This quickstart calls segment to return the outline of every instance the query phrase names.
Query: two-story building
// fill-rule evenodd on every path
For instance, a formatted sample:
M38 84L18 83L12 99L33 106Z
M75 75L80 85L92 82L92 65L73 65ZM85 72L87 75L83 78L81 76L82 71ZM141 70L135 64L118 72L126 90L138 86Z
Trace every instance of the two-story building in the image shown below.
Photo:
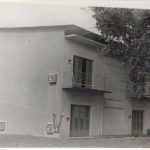
M149 101L143 101L133 100L126 95L126 76L122 67L118 61L110 58L99 55L101 50L107 43L98 35L74 25L60 25L58 26L25 27L3 28L0 29L0 110L0 134L24 134L46 136L62 136L66 137L83 136L124 135L142 135L147 133L147 131L150 127L150 121L149 117L150 111L150 105Z

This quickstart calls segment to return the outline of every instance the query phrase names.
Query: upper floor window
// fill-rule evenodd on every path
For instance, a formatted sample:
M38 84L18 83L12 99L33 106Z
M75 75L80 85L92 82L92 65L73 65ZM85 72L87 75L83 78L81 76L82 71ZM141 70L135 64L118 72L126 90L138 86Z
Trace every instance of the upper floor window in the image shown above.
M93 61L91 60L76 56L74 56L73 67L74 79L75 85L82 87L85 87L90 88L92 85L92 73Z

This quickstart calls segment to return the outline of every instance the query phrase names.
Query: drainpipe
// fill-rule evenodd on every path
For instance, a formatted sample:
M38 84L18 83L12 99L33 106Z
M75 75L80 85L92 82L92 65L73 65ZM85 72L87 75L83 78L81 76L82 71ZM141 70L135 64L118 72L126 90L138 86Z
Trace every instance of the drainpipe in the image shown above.
M103 127L104 113L104 97L103 95L102 108L102 115L101 118L102 116L101 122L102 120L101 129L101 136L103 136ZM105 56L103 56L103 77L105 77ZM105 80L103 85L105 86L104 83L105 85Z

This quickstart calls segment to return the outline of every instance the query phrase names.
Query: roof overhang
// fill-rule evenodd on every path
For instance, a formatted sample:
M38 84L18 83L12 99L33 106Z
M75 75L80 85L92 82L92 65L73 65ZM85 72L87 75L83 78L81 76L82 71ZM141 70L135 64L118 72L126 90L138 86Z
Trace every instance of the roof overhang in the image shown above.
M68 39L74 40L78 42L86 44L97 48L102 48L107 45L105 45L105 44L97 42L88 38L86 38L82 36L76 34L72 34L70 35L65 35L65 38Z

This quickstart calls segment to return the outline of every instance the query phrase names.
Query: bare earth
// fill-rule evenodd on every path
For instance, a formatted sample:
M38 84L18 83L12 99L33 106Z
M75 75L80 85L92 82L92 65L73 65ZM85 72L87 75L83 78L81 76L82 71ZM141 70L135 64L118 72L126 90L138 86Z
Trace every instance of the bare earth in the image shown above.
M95 147L101 147L116 148L114 147L123 148L150 148L150 137L132 137L114 138L104 138L100 137L94 138L67 138L69 139L54 138L38 137L23 135L0 135L0 147L23 147L64 147L90 147L88 148Z

